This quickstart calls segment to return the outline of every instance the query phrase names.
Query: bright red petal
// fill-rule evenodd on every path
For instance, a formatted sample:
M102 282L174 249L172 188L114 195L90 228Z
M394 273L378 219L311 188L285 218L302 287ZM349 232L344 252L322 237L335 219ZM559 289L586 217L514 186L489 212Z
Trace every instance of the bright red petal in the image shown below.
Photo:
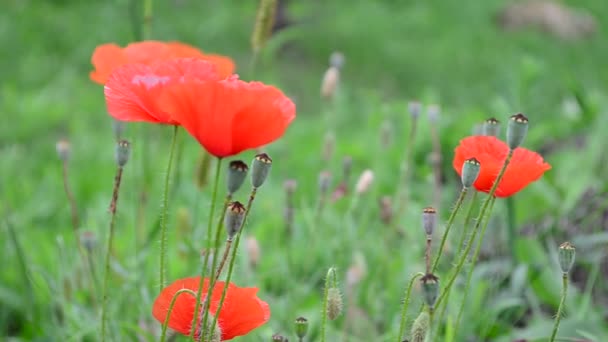
M172 57L171 54L171 50L165 42L149 40L147 41L135 42L127 45L124 49L125 55L130 63L140 63L149 65Z
M163 325L168 313L171 302L178 291L184 289L188 289L196 293L200 282L200 277L191 277L177 280L168 286L164 288L155 301L153 305L152 315ZM188 293L182 293L177 298L169 318L168 327L184 335L189 335L191 330L193 315L196 305L196 298ZM205 279L203 286L203 293L206 293L208 289L208 279Z
M106 83L110 75L115 68L126 63L127 59L119 45L109 43L111 44L104 44L97 46L92 55L91 62L95 70L89 73L91 80L102 85Z
M231 58L222 55L206 54L197 48L193 46L179 42L168 42L167 44L173 57L193 57L205 60L215 65L221 78L225 78L233 74L235 68L235 64Z

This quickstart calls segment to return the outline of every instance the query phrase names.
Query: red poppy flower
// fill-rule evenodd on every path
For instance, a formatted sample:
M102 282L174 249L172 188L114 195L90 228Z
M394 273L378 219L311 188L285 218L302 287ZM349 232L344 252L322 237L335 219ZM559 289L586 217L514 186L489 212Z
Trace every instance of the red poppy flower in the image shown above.
M164 87L159 103L161 109L171 114L174 120L184 127L211 154L217 157L223 157L235 155L245 150L259 147L278 139L284 132L295 117L295 104L275 87L265 85L259 82L245 82L234 77L218 82L201 82L197 80L185 80L181 82L172 82Z
M479 176L473 185L479 191L488 193L490 190L507 156L509 149L506 143L492 136L470 136L460 141L459 145L455 150L455 156L453 162L453 166L457 173L461 175L463 165L466 159L475 158L480 162L481 166ZM551 166L543 160L542 156L532 151L520 147L515 149L511 160L499 185L495 193L495 197L508 197L513 195L541 177L545 171L549 170Z
M161 61L177 58L195 58L206 60L215 65L221 78L228 77L233 73L235 66L233 61L228 57L217 55L208 55L194 47L183 43L177 42L143 41L129 44L124 48L112 43L99 45L94 52L91 60L95 70L90 73L90 77L94 82L105 85L113 70L122 65L130 63L137 63L149 65Z
M219 80L215 66L209 62L203 60L188 58L180 58L151 65L141 64L128 64L118 67L111 75L104 88L107 107L109 114L118 120L127 121L143 121L155 123L176 124L169 113L163 111L156 105L165 84L172 82L179 82L187 78L201 81L214 80Z
M231 339L235 337L244 335L267 322L270 317L270 310L268 304L256 296L257 288L241 288L229 283L225 299L217 321L222 334L222 341ZM182 293L177 297L168 322L168 327L184 335L190 334L197 299L188 293ZM153 306L153 315L162 325L165 321L171 301L176 292L182 289L189 289L196 292L200 283L200 277L179 279L161 291ZM220 301L223 288L225 283L221 281L217 281L211 294L210 314L215 314ZM203 285L203 298L209 295L209 279L205 278ZM200 334L200 329L196 332Z

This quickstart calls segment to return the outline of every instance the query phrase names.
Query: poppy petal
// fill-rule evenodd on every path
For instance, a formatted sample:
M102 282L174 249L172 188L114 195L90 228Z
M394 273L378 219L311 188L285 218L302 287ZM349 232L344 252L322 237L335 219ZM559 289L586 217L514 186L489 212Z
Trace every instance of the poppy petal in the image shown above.
M96 70L90 72L90 78L95 82L101 84L105 84L110 75L115 68L126 63L128 58L124 54L120 46L110 43L97 46L94 51L91 58L91 62L95 69Z

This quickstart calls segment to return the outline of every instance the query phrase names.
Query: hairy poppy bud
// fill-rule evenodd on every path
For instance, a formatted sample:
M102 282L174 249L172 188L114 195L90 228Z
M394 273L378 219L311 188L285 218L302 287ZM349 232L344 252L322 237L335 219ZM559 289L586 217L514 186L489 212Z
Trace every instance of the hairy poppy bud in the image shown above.
M116 161L119 167L121 167L121 168L125 166L130 156L130 143L126 140L120 140L117 144L115 153Z
M489 118L484 122L483 129L483 134L487 136L493 136L498 137L500 133L500 123L497 119L493 118Z
M427 236L429 236L433 235L434 229L435 229L437 220L436 219L436 209L432 207L427 207L423 209L423 227Z
M265 152L260 154L256 155L253 161L252 166L252 171L251 176L252 184L254 188L259 188L265 181L268 175L272 165L272 160Z
M411 342L424 342L428 331L430 326L430 318L429 314L424 310L416 319L412 325L411 334Z
M246 210L245 206L240 203L240 202L236 201L229 204L227 210L225 221L226 228L229 239L232 239L240 229L243 222Z
M228 170L227 183L228 193L231 194L235 193L242 185L247 175L248 168L247 164L240 160L236 160L230 162Z
M558 256L561 269L563 273L569 273L572 267L575 260L575 247L569 242L565 242L559 246Z
M330 66L340 69L343 67L345 59L343 54L340 52L333 52L330 56Z
M343 308L343 304L341 292L338 288L333 287L328 289L327 300L327 317L331 320L335 320L341 313Z
M309 324L307 319L303 317L297 317L295 321L295 328L296 336L301 339L305 337L308 331L308 328Z
M439 279L432 274L427 274L421 278L422 285L423 291L423 295L426 303L429 308L433 309L438 296L439 288Z
M481 166L478 160L474 158L469 158L463 163L461 180L464 188L470 188L477 179L480 172L480 168Z
M410 101L408 104L408 110L411 116L411 117L415 119L419 117L422 110L422 106L420 102L416 101Z
M521 145L527 133L528 129L528 118L521 113L519 113L510 117L507 129L507 143L510 149L514 149Z
M272 335L271 341L276 342L288 342L288 339L282 335L277 333Z
M439 105L433 104L435 105L429 105L427 111L427 113L429 121L434 122L438 122L440 113L440 109Z
M65 163L69 158L70 154L70 143L66 140L64 139L60 139L56 144L56 150L60 160Z
M321 96L324 98L331 98L334 96L339 83L340 73L338 68L333 66L328 68L323 77L321 88Z

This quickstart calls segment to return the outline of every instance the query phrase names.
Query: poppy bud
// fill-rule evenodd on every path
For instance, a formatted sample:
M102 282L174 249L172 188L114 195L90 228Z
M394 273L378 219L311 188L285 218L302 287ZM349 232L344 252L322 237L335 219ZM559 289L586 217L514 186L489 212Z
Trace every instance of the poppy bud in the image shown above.
M328 68L323 77L321 88L321 96L324 98L330 98L334 96L339 82L340 73L337 67L332 66Z
M343 54L340 52L333 52L330 56L330 66L340 69L343 67L345 59Z
M303 339L306 335L308 331L308 328L309 324L307 319L303 317L297 317L295 321L295 329L296 335L299 339Z
M246 210L245 206L236 200L235 202L231 202L228 206L225 221L226 228L229 240L231 240L234 236L240 229L243 222Z
M497 119L493 118L489 118L484 122L483 127L483 134L487 136L493 136L498 137L500 133L500 123Z
M276 342L288 342L288 339L285 337L277 333L275 334L273 334L272 337L271 341Z
M528 118L521 113L519 113L510 117L509 122L507 128L507 143L510 149L514 149L521 145L527 133L528 129Z
M258 241L255 237L251 236L247 237L246 244L246 252L248 257L249 265L252 269L255 269L259 263L260 257L260 247Z
M116 160L116 162L120 168L125 166L129 158L130 154L130 143L126 140L121 140L117 143L116 148L115 154Z
M116 140L120 140L124 131L125 127L125 122L123 121L117 120L113 118L112 119L112 130L115 136Z
M439 105L433 104L435 105L429 105L428 110L427 108L427 113L429 121L434 122L438 122L440 113L440 109Z
M206 338L202 339L199 338L200 341L216 342L220 342L222 341L221 336L222 336L221 329L217 321L213 327L210 326L212 325L214 320L214 316L210 313L208 315L207 326L207 330L205 333ZM203 313L201 311L201 318ZM199 323L200 326L203 323Z
M89 230L83 230L80 235L80 241L82 245L86 250L90 254L96 246L97 244L97 238L94 232Z
M65 163L69 158L70 154L70 143L66 140L64 139L60 139L56 144L56 150L60 160Z
M564 274L568 274L572 267L575 260L575 247L569 242L565 242L559 246L558 256L561 269Z
M367 191L371 185L374 179L374 174L372 170L368 169L363 172L359 178L355 189L357 194L361 194Z
M228 193L231 194L235 193L242 185L247 175L248 168L247 164L240 160L236 160L230 162L228 171L227 182Z
M341 292L338 288L333 287L328 289L327 298L327 317L331 320L335 320L341 313L343 308L343 304Z
M427 236L429 236L433 235L434 230L436 226L436 209L432 207L427 207L423 209L423 227Z
M251 178L252 184L254 188L259 188L265 181L269 173L272 164L272 160L265 152L260 154L256 155L252 163L252 169Z
M421 278L422 285L423 291L423 295L426 303L429 308L433 309L438 296L439 288L439 279L432 274L427 274Z
M477 179L480 172L480 162L474 158L469 158L463 163L461 180L464 188L470 188Z
M416 319L412 325L411 334L411 342L424 342L428 331L430 326L430 318L429 314L424 310Z
M422 110L422 106L420 102L416 101L410 101L408 104L408 110L411 116L411 117L415 119L419 117Z

